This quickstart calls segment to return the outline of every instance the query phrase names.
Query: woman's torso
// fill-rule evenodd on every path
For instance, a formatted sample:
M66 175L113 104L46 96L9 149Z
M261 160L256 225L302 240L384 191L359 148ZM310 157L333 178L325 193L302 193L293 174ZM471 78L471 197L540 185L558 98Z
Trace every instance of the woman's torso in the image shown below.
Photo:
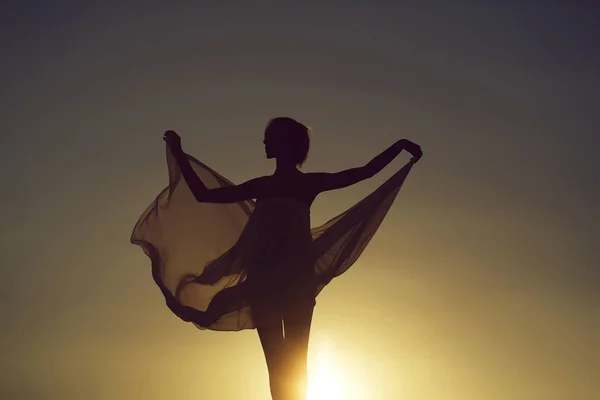
M277 175L277 174L267 177L265 184L260 197L257 199L257 203L264 200L273 199L294 199L302 202L310 208L317 195L312 189L309 184L308 176L299 171L294 173Z
M294 198L265 198L258 201L245 230L242 245L246 262L247 279L252 286L258 289L252 291L251 300L255 311L265 308L275 315L281 314L286 309L301 303L314 303L315 285L315 261L310 223L310 208L304 201Z
M308 259L312 252L312 239L310 215L310 208L306 201L291 197L273 197L258 200L255 208L247 224L244 234L243 242L247 252L248 267L249 271L261 270L285 264L290 268L298 264L306 264Z

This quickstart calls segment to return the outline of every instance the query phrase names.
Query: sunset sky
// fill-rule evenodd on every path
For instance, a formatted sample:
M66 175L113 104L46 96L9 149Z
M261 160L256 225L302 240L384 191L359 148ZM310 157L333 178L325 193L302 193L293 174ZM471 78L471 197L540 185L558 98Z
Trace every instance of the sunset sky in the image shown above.
M263 130L270 117L291 116L312 127L312 148L304 171L335 171L364 164L401 137L420 143L425 155L411 172L389 214L360 260L318 296L310 346L311 400L326 399L313 389L325 380L343 400L590 400L600 398L600 160L598 153L600 122L600 3L593 1L434 1L430 2L372 1L272 1L134 2L115 1L43 2L7 0L0 7L1 78L0 99L0 180L3 189L0 216L0 399L179 400L268 399L267 370L255 330L232 333L201 331L171 315L151 277L149 259L128 238L140 214L167 183L163 131L173 129L181 134L184 150L236 183L272 172L275 165L264 157ZM319 197L312 208L313 225L321 224L363 198L410 159L404 154L378 176L357 186Z

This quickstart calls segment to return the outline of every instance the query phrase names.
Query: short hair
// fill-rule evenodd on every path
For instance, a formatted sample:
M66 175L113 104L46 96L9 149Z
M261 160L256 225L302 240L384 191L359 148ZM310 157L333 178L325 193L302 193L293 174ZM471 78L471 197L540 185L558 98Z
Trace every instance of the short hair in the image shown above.
M285 146L296 165L301 166L307 159L310 146L310 128L299 122L289 117L278 117L269 121L265 131L265 135L285 135Z

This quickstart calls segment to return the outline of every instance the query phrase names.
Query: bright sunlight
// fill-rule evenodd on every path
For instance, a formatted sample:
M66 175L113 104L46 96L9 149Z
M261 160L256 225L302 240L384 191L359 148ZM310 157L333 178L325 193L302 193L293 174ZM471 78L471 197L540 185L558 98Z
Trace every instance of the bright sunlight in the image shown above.
M341 354L341 352L327 336L318 336L312 336L310 345L308 363L308 384L306 400L340 400L365 399L366 390L365 374L353 369L357 367L356 363L351 361L353 355L347 354Z
M344 390L343 386L344 381L339 375L339 369L335 362L333 353L328 343L321 340L322 341L316 342L309 361L307 400L342 400Z

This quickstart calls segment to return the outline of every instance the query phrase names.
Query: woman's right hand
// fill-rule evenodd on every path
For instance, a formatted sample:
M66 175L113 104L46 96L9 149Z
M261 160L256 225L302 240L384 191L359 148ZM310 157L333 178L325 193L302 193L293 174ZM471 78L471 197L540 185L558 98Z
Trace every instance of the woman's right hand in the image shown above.
M175 154L179 154L182 150L181 143L181 139L180 137L175 131L171 130L167 130L163 136L163 138L169 147L171 151Z

